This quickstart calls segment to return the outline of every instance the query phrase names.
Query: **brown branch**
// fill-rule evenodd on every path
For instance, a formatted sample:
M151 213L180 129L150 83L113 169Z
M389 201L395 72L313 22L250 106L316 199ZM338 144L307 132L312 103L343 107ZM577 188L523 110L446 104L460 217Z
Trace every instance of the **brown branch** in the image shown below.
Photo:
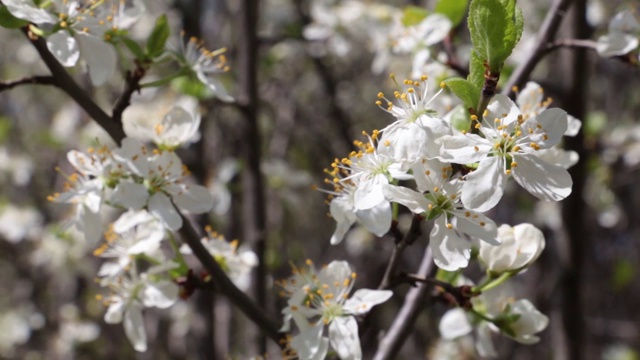
M131 104L130 101L132 96L135 91L140 92L140 80L144 77L147 69L137 62L136 63L136 69L132 72L127 70L126 77L126 81L125 88L123 92L117 100L113 108L112 114L112 118L114 122L121 124L122 122L122 115L125 109Z
M57 86L57 84L52 76L32 76L34 77L29 77L11 81L4 82L0 82L0 92L11 89L18 86L25 85L50 85Z
M460 76L465 78L469 75L469 71L468 66L462 65L459 59L456 54L452 40L453 30L443 41L443 45L447 58L446 65L448 66L453 70L457 72Z
M373 359L376 360L386 360L396 358L399 351L407 337L411 331L417 319L417 316L422 306L427 292L429 288L429 284L422 284L413 287L407 292L403 305L391 326L380 342L378 349ZM427 246L417 274L420 277L428 277L434 268L432 254L429 246Z
M45 39L30 32L28 26L22 29L50 71L56 85L66 93L92 117L112 138L119 145L126 136L121 124L116 122L95 103L87 93L86 90L80 87L51 53L48 49Z
M392 284L392 280L395 275L401 256L406 247L414 243L421 234L420 224L424 218L420 215L414 215L410 229L400 241L397 241L396 245L393 251L383 277L377 289L386 289L390 288Z
M261 304L267 304L266 290L267 286L266 280L268 273L265 260L266 248L266 206L264 182L261 166L262 141L258 123L259 107L258 84L258 50L257 27L259 15L259 0L242 0L239 4L238 12L239 16L238 27L238 62L240 94L238 100L244 119L243 127L242 154L244 165L242 175L243 197L243 220L245 241L252 245L259 260L254 276L253 289L256 301ZM258 340L257 352L262 353L267 353L265 336L260 336Z
M525 82L540 60L543 58L547 51L547 47L558 31L561 21L573 0L554 0L554 1L544 21L538 34L537 43L527 59L521 63L514 71L507 82L507 85L503 88L502 93L506 95L510 95L514 86L518 86Z
M272 320L267 317L265 312L261 309L243 292L236 287L219 265L200 241L201 237L188 219L182 214L183 225L179 232L184 242L190 247L194 254L212 277L213 287L220 293L226 296L252 321L262 330L263 334L270 338L281 346L280 340L284 337L278 332L278 327Z

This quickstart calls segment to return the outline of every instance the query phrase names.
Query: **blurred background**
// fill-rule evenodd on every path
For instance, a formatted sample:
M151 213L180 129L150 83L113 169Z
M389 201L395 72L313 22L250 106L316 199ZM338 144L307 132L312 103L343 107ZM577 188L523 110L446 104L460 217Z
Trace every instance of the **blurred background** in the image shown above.
M412 76L412 55L394 48L398 16L410 5L433 11L436 1L302 0L264 0L260 2L256 49L259 144L248 138L241 110L210 97L197 83L173 82L169 88L146 89L134 97L134 104L124 112L124 124L162 115L172 103L190 95L202 112L201 141L178 152L199 182L208 186L217 201L213 213L196 220L243 244L246 217L240 200L246 195L240 175L245 168L247 147L258 146L265 193L265 263L268 292L263 307L276 320L285 303L272 281L290 276L292 264L300 265L308 258L319 264L345 259L359 275L356 287L377 288L394 245L392 236L378 238L356 225L338 247L328 244L336 223L329 216L324 193L312 190L312 185L323 187L324 169L353 150L352 141L389 124L394 118L374 105L377 92L393 93L395 86L388 76L392 71L401 79ZM110 326L103 321L105 308L95 297L103 291L94 281L101 260L91 254L97 247L69 228L70 207L47 202L47 196L61 190L65 175L72 172L65 153L111 140L65 93L48 86L22 86L0 94L0 359L248 359L262 354L252 343L256 333L243 315L223 296L201 291L167 310L145 310L149 351L135 354L120 324ZM538 262L515 282L519 297L530 299L551 320L539 343L528 347L498 336L494 338L501 359L639 359L640 337L640 214L640 72L637 64L622 58L603 59L590 49L563 48L549 52L528 79L540 83L555 105L583 121L580 135L565 140L565 147L580 154L580 161L570 169L574 180L573 196L560 203L539 202L516 186L510 186L503 201L488 214L499 224L532 223L545 231L547 246ZM231 70L221 78L232 96L248 91L243 84L242 42L247 38L239 26L243 2L236 0L148 0L148 10L131 31L134 37L145 39L157 16L166 12L175 31L169 41L176 48L181 40L179 30L203 40L208 49L226 48ZM397 359L476 359L471 338L449 343L439 339L437 323L448 306L427 301ZM620 10L638 5L637 1L575 0L556 38L594 40L606 33L609 20ZM471 45L464 20L443 42L430 46L432 61L423 66L435 94L440 80L465 71ZM17 30L0 29L0 79L4 81L49 73L28 40ZM523 37L507 65L502 81L532 50L538 30L551 4L549 0L520 0L526 23ZM393 299L373 312L362 338L364 358L370 358L380 335L392 321L409 286L400 285ZM124 85L122 77L115 77L108 86L94 88L78 68L72 73L105 110L111 107ZM400 269L415 273L427 242L421 238L403 256ZM444 92L433 105L443 115L458 103ZM159 66L147 76L159 78L173 69ZM410 213L400 217L399 229L406 231L411 220ZM481 274L479 268L471 266L465 274L476 280ZM269 343L269 359L280 358L277 346ZM194 271L202 268L194 261Z

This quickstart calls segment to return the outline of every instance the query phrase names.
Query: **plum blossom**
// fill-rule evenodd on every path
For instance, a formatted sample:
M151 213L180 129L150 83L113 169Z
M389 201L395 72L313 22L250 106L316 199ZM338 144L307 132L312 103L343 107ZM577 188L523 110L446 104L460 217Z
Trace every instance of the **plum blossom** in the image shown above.
M114 151L114 158L133 174L127 179L122 179L114 191L112 199L115 203L128 208L136 210L146 207L148 211L161 221L168 229L173 230L179 229L182 225L182 219L175 207L183 211L193 213L203 213L209 211L213 206L213 198L205 187L197 185L188 185L183 183L184 177L189 174L180 159L174 152L164 151L159 153L151 151L136 139L125 138L122 143L122 147Z
M201 240L204 246L236 286L245 292L249 288L251 281L250 275L253 268L257 266L259 261L255 253L249 249L242 246L238 247L238 240L227 242L223 236L212 231L210 227L206 228L208 236ZM192 250L187 244L183 244L180 248L181 254L192 254Z
M94 255L105 258L114 260L112 261L103 263L98 273L98 277L103 277L103 282L108 281L118 276L126 270L134 260L136 255L145 254L160 260L164 260L163 254L158 252L162 241L165 235L165 230L162 224L158 221L149 213L145 210L130 210L120 216L120 218L109 227L104 236L106 241L103 245L94 251Z
M608 30L608 34L600 37L597 42L596 49L601 56L608 57L624 55L629 53L637 48L640 43L640 22L637 17L631 9L627 9L615 15L609 24Z
M483 242L480 242L479 257L489 271L498 273L516 270L529 266L539 257L545 246L545 241L543 233L533 225L527 223L523 223L512 227L508 225L501 225L498 229L498 239L502 242L498 245L490 245Z
M173 150L184 144L190 143L200 138L199 132L199 127L201 119L199 114L195 112L190 112L184 108L179 106L174 106L165 114L160 122L156 124L152 130L147 133L148 137L158 146L162 149Z
M334 191L320 190L329 194L330 206L330 212L337 224L336 229L331 238L331 244L337 244L341 242L347 232L354 223L358 222L378 236L383 236L390 228L392 219L391 206L382 193L382 185L387 184L392 173L397 177L403 177L404 173L398 170L398 165L394 163L384 156L376 154L373 144L356 141L357 145L365 150L350 153L350 158L337 159L331 164L332 170L325 170L329 178L324 181L334 186ZM373 137L377 137L378 132L374 131Z
M198 79L202 83L218 97L222 101L230 102L234 100L228 93L221 82L215 78L216 74L227 72L229 68L225 54L227 48L223 48L213 51L211 51L205 48L202 41L192 36L186 43L181 40L179 51L175 52L177 59L185 68L190 70Z
M108 308L104 318L107 323L112 324L123 323L127 337L136 351L143 352L147 350L147 341L142 312L145 307L154 307L162 309L170 307L178 300L178 286L170 280L159 278L164 272L177 265L172 263L150 268L147 272L139 274L134 266L130 267L128 273L104 284L111 290L111 294L104 299L104 303Z
M496 224L490 219L482 214L469 210L461 204L461 193L463 185L459 180L449 181L452 170L450 166L437 160L426 160L414 164L412 168L418 191L400 186L388 185L384 187L384 194L389 201L400 203L416 214L424 214L427 220L434 220L434 225L430 235L430 245L436 266L448 271L454 271L467 266L471 255L471 244L468 237L475 237L494 245L498 245Z
M46 3L50 6L40 7L38 2L30 0L3 0L4 4L13 16L34 23L44 29L48 48L60 63L66 67L75 66L81 56L86 61L91 80L94 85L102 85L109 79L115 71L117 60L116 52L112 45L107 42L111 37L110 32L117 29L131 27L144 8L142 1L134 1L132 7L125 8L125 2L115 1L93 2L74 0L57 0Z
M546 109L539 114L525 119L518 106L506 96L497 94L488 105L483 121L475 126L484 137L473 133L441 137L439 141L442 146L440 160L462 164L478 163L477 169L466 176L462 190L462 201L465 207L478 211L486 211L495 206L502 197L508 176L512 175L517 182L530 193L542 200L553 201L562 200L571 193L572 179L564 167L548 163L541 159L536 151L550 148L559 142L567 129L567 115L562 109Z
M434 140L445 135L451 135L451 130L446 121L437 117L437 113L430 106L442 91L442 89L432 96L428 98L428 76L422 76L419 81L403 80L403 87L398 86L393 73L391 77L399 88L393 93L398 102L395 104L384 96L383 92L379 92L376 103L380 108L394 116L397 120L381 130L382 136L378 144L378 153L385 155L402 165L403 170L410 167L412 163L425 157L432 158L439 154L439 147Z
M290 345L297 353L300 359L324 359L329 348L333 349L340 359L349 359L358 360L363 358L358 335L357 321L354 316L364 314L370 311L372 307L388 300L394 294L389 290L379 290L359 289L349 298L356 276L346 261L333 261L318 272L308 260L309 270L300 276L300 271L292 278L282 283L292 285L284 289L289 290L286 294L290 296L287 307L283 311L286 323L293 319L300 332L290 340ZM325 326L328 326L328 336L323 335Z

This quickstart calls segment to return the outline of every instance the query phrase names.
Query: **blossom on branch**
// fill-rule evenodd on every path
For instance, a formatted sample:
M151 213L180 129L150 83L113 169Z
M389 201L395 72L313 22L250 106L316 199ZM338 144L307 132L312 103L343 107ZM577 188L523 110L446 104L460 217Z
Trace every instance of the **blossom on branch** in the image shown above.
M370 311L372 307L388 300L394 293L389 290L379 290L359 289L349 298L357 274L352 271L346 261L334 261L317 271L311 262L307 259L308 269L294 269L294 277L280 282L285 290L284 295L289 297L288 306L282 311L285 315L285 330L292 318L300 332L291 338L290 345L301 360L318 359L324 359L329 347L335 351L340 359L349 359L358 360L362 358L362 352L359 340L357 322L354 316L365 314ZM328 336L324 336L324 327L328 326Z

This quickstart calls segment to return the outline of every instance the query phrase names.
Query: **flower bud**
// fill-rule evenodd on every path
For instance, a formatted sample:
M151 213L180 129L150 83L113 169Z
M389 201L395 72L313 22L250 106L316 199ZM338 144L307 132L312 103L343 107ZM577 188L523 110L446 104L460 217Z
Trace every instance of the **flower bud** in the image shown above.
M538 258L545 246L545 241L543 233L531 224L525 223L512 227L508 225L503 225L498 228L498 238L502 243L499 245L492 245L486 242L480 242L479 257L486 266L488 270L499 273L519 269L530 265Z

